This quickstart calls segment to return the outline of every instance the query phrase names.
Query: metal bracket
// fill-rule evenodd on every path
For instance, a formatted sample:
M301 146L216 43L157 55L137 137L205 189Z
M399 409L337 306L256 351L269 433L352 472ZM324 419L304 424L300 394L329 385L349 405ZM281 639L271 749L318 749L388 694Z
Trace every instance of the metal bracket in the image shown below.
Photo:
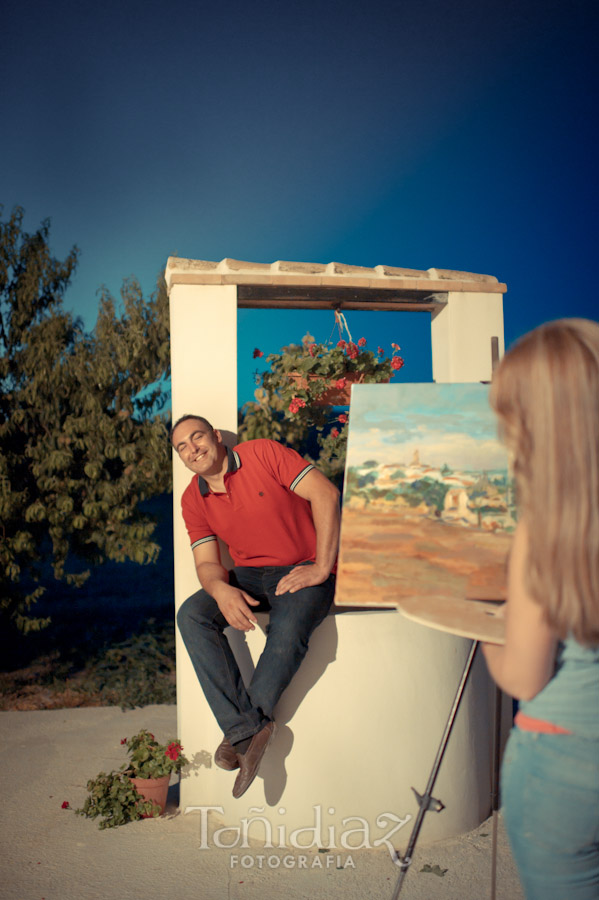
M422 808L426 811L430 811L441 812L446 806L439 800L429 796L425 806L423 803L426 799L425 795L420 795L416 789L412 786L412 790L418 802L420 808Z

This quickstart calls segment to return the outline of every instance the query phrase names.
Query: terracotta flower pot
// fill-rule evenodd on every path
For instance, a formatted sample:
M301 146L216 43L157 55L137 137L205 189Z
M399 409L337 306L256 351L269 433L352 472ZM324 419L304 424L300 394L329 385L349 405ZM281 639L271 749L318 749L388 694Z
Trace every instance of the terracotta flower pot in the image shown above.
M163 814L166 803L170 779L170 775L166 775L159 778L141 779L143 778L130 778L131 781L138 793L146 800L156 803L160 808L160 815ZM143 818L152 817L147 814L143 814Z
M338 378L332 379L326 389L321 396L312 401L312 405L317 406L349 406L351 395L351 385L355 383L361 383L364 377L363 373L346 373ZM294 373L289 373L288 377L295 382L298 389L307 389L309 381L314 381L323 377L311 374L307 378L299 373ZM342 377L346 382L345 388L337 388L336 384Z

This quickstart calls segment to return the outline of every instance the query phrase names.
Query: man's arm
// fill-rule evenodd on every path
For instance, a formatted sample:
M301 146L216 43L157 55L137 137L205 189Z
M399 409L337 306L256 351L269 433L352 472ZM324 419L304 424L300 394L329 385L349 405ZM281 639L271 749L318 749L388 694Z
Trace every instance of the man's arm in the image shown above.
M243 591L229 584L229 575L227 570L221 565L218 541L209 541L199 545L193 549L194 560L199 581L206 592L214 599L223 615L229 624L238 630L245 631L253 630L257 621L249 605L258 605L259 602Z
M482 647L490 674L502 690L518 700L529 700L538 694L551 678L554 670L557 640L544 618L541 606L533 600L526 589L524 576L526 564L528 538L525 522L521 521L518 525L514 537L508 569L508 598L505 610L505 646L484 643Z
M316 533L316 555L314 565L296 567L279 582L275 593L294 592L308 586L320 584L326 581L334 565L338 553L340 521L339 491L318 469L311 469L300 481L294 493L309 501Z

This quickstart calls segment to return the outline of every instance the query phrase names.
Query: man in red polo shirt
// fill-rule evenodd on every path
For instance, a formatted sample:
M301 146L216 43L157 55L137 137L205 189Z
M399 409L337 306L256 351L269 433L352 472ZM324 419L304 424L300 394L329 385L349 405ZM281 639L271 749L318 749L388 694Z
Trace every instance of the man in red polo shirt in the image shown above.
M178 611L177 622L205 696L225 736L215 754L215 763L226 770L239 770L232 795L239 798L251 784L274 732L273 709L299 666L307 650L310 635L327 614L334 596L334 571L339 539L339 493L325 476L293 450L271 440L261 439L240 444L231 450L222 443L222 436L201 416L184 416L172 427L171 440L182 462L195 474L182 496L182 509L202 590L189 597ZM270 612L265 648L257 663L250 685L246 688L223 630L229 625L244 632L255 629L255 611ZM227 544L235 566L229 573L221 564L217 537Z

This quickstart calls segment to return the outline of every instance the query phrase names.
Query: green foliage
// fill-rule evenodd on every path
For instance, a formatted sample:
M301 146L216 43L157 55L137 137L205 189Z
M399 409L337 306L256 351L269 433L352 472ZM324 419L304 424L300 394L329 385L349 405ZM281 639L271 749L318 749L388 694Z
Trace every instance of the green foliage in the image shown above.
M388 382L396 371L403 367L403 359L397 355L400 347L393 343L391 357L385 357L365 349L366 341L363 337L357 342L340 340L336 345L316 343L309 333L304 336L301 345L291 344L282 348L281 353L266 356L270 369L261 375L261 384L255 392L255 401L247 402L242 409L239 433L241 441L265 437L280 441L308 457L312 457L321 471L339 485L343 476L347 443L347 415L343 413L335 418L330 406L342 406L346 401L334 398L349 383L375 383Z
M401 484L399 492L404 499L406 499L410 506L414 507L423 502L440 513L443 509L444 501L448 490L448 486L428 477L426 477L408 484Z
M54 645L61 645L60 624L53 612L52 641L45 641L48 649L45 653L36 655L30 665L13 671L0 673L0 709L32 708L32 703L41 703L35 708L59 708L91 705L119 706L124 710L156 704L174 704L176 700L174 622L159 625L152 619L141 625L138 633L118 642L106 642L101 649L96 649L91 641L82 635L80 644L66 652ZM47 631L35 636L28 634L25 639L29 647L38 637L49 636Z
M23 631L38 629L50 621L29 615L30 606L41 596L44 564L51 564L54 577L81 586L92 567L106 560L153 562L160 549L152 539L155 522L137 508L141 501L170 489L170 473L167 428L160 412L166 397L161 382L169 373L168 304L163 283L147 302L136 280L128 279L121 290L122 312L117 313L115 301L105 289L102 295L97 323L92 333L84 333L80 322L62 309L62 300L76 266L78 252L75 247L62 263L50 255L48 220L32 235L22 231L23 210L16 207L6 221L0 220L0 523L0 609Z
M173 624L156 630L151 619L146 630L112 646L103 651L96 660L86 665L86 677L78 681L77 689L86 694L98 696L105 705L119 705L122 709L146 706L152 704L171 704L176 702L175 675L175 639Z
M141 818L145 815L152 816L160 815L160 807L150 801L144 801L131 782L129 778L140 778L145 779L158 778L179 772L188 761L183 754L181 744L173 740L161 745L148 730L143 729L131 738L125 738L120 742L127 747L129 759L118 771L113 770L109 773L100 772L96 778L88 781L87 785L88 795L81 809L76 810L77 814L90 818L103 817L98 827L101 829L118 826Z
M179 772L188 761L183 754L181 743L172 740L163 745L158 742L151 733L144 729L131 738L124 739L121 743L126 745L129 753L129 761L124 770L129 777L146 779L151 778L157 778Z
M88 795L82 808L75 810L77 814L93 819L101 817L98 828L103 829L119 826L140 819L145 815L150 816L156 816L160 814L160 807L151 801L144 800L134 787L128 776L121 772L113 771L109 773L100 772L95 779L90 779L87 783Z

